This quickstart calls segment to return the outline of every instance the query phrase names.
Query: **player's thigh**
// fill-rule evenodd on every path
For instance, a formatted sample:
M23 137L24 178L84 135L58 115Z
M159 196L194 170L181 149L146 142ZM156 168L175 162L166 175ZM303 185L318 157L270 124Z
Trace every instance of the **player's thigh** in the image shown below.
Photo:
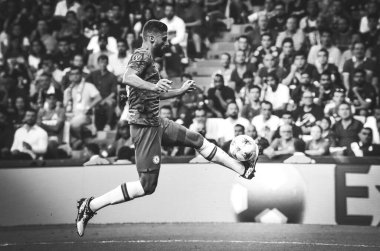
M161 156L161 141L162 129L159 127L151 127L136 125L131 125L131 134L132 140L135 146L135 153L136 165L138 172L147 172L156 170L160 170Z
M185 146L195 148L199 148L202 146L203 142L203 138L199 133L191 131L185 127L170 120L165 119L162 121L163 127L162 144L166 146Z

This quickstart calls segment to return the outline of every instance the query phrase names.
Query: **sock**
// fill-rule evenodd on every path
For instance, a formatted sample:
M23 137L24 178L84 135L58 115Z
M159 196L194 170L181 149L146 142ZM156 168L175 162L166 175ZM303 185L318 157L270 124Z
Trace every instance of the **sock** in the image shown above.
M224 166L232 170L241 175L245 172L245 168L242 163L229 156L228 154L214 144L210 142L206 139L204 139L202 146L198 149L197 150L203 157L210 161Z
M109 205L113 205L128 201L133 199L134 198L140 197L144 195L144 191L139 180L134 182L123 183L122 185L121 185L101 196L93 199L90 203L90 209L94 212L98 211L100 209Z

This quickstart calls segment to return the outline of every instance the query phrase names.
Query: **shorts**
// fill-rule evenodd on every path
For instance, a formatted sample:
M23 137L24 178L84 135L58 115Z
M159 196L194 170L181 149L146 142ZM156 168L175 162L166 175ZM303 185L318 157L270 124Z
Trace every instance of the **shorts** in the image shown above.
M203 143L203 137L198 133L191 131L184 127L168 119L160 119L160 126L156 127L133 124L130 126L132 141L135 146L135 152L136 166L139 173L154 171L160 170L161 158L161 143L165 146L183 146L195 148L197 149L201 147Z

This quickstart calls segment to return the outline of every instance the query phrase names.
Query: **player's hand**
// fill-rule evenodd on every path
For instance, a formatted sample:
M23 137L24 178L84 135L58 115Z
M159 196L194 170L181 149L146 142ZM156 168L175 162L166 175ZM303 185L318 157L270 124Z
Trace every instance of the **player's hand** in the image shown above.
M195 81L192 80L188 80L184 82L181 88L183 91L183 93L194 91L196 88L196 86Z
M171 81L167 79L160 79L155 86L153 91L160 93L164 92L168 92L169 88L170 90L171 88L172 81Z

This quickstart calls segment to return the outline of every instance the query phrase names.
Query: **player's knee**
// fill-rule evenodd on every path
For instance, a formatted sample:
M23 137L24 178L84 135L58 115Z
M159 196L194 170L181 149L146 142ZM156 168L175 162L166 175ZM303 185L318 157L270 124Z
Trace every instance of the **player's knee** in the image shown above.
M200 148L202 146L204 138L201 134L189 130L187 136L192 145L190 146L196 149Z
M156 189L157 185L157 177L156 175L152 175L148 174L146 175L142 175L140 179L140 181L144 191L144 195L149 195L154 193Z

